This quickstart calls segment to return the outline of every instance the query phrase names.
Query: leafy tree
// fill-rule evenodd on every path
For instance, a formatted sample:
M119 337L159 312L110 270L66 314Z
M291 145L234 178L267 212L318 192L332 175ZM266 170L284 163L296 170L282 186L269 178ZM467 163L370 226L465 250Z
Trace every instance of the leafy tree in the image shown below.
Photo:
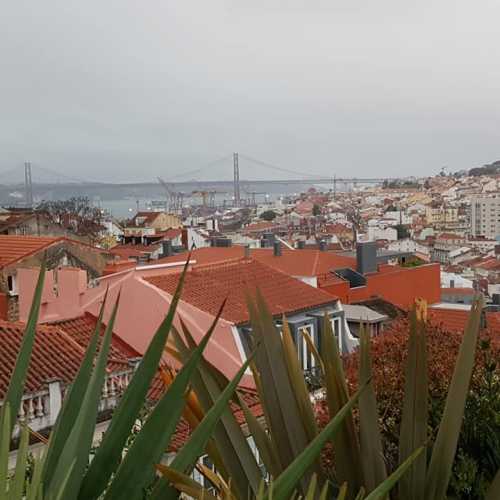
M277 214L274 211L270 210L266 210L268 211L264 211L260 216L260 218L266 221L272 221L276 218Z
M468 396L448 493L453 498L484 499L484 494L500 465L500 367L497 361L500 357L500 345L491 341L489 332L485 331L481 336ZM391 469L398 464L398 446L404 390L404 378L403 367L407 352L409 326L407 319L399 319L388 330L371 342L373 366L373 378L378 405L385 459ZM462 341L463 333L443 331L440 327L427 325L428 376L429 384L429 433L431 441L435 439L460 345ZM352 392L357 388L359 355L355 353L345 359L346 376ZM322 427L327 417L327 411L325 415L320 413Z
M89 241L93 243L98 239L103 228L102 221L102 214L99 208L92 206L88 197L73 197L66 200L42 201L36 210L47 215L51 222L57 224L79 236L88 237Z

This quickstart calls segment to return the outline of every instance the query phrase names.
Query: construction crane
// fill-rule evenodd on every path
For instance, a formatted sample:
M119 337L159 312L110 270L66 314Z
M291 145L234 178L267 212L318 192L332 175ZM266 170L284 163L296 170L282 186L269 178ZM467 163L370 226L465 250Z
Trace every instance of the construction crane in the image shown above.
M248 200L248 204L250 204L254 206L256 206L256 195L266 195L268 194L264 192L250 191L249 191L243 188L244 193L251 196L251 199L249 196Z
M165 190L167 195L167 210L172 212L178 213L182 212L183 205L184 193L174 191L168 183L161 178L157 177L159 182Z

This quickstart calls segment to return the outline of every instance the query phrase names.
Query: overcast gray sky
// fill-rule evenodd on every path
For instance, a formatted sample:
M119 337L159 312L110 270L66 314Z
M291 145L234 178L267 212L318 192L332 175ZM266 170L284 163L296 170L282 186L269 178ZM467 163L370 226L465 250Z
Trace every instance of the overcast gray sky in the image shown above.
M103 180L149 180L159 175L169 178L236 151L293 170L331 175L419 175L436 172L444 165L455 171L500 159L500 54L498 32L500 4L497 0L425 0L413 1L391 0L366 1L352 0L231 0L127 0L43 1L5 0L0 17L0 171L9 169L25 160L83 178ZM241 161L241 178L276 178L278 173ZM203 175L204 179L231 177L230 161Z

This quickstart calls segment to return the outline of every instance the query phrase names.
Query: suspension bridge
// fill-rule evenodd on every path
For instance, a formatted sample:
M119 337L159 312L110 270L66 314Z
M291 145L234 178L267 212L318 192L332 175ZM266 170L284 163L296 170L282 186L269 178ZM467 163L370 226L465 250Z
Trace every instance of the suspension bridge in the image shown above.
M153 185L162 186L167 196L174 205L181 205L184 196L198 195L202 197L205 203L207 199L214 200L216 193L223 193L231 195L234 206L241 206L243 201L253 200L254 205L256 196L265 195L266 187L275 185L286 186L312 186L316 185L327 186L335 192L342 187L346 190L351 186L381 183L396 180L395 178L380 177L346 177L329 174L299 171L266 162L242 153L231 153L207 163L195 169L185 170L174 175L165 174L158 178L159 184L149 182L137 183L111 183L99 182L63 173L44 165L28 162L0 172L0 191L13 191L16 196L23 199L26 206L33 206L34 189L39 199L44 190L54 196L54 192L61 191L82 192L131 186L148 188ZM256 171L261 177L264 171L266 178L251 178ZM232 178L227 178L231 172Z

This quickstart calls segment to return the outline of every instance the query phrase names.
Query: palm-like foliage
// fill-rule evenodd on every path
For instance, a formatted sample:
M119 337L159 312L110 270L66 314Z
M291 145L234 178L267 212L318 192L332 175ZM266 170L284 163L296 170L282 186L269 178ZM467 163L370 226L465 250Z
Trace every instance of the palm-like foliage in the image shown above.
M241 463L230 463L231 452L250 461L250 455L246 447L229 449L217 439L206 450L219 472L215 475L204 466L198 468L214 486L216 493L209 492L180 471L163 466L160 471L179 489L197 498L230 498L239 500L247 497L248 491L260 498L286 499L294 496L302 498L326 498L326 490L340 498L385 498L398 482L399 487L391 493L402 499L440 499L445 497L471 375L478 333L482 302L477 298L472 309L457 361L437 439L432 447L427 438L427 407L426 304L418 301L411 314L409 347L405 373L405 392L400 441L400 464L392 473L386 470L378 418L376 397L371 384L370 342L366 330L361 332L359 376L360 388L350 400L341 359L330 321L325 316L322 330L321 353L317 351L311 339L303 334L321 370L331 421L321 432L317 429L314 408L297 356L295 346L285 319L281 333L258 292L255 300L249 300L254 345L256 349L255 361L251 366L263 409L265 423L257 420L240 399L248 427L270 478L269 487L255 480L247 471L256 468L241 469ZM200 377L206 383L193 385L197 398L191 400L191 414L201 412L210 406L206 380L216 388L212 398L225 386L224 377L217 369L205 362L199 369ZM327 470L318 463L319 453L327 441L332 442L335 457L333 470ZM194 346L191 340L185 345L178 334L175 340L182 359ZM219 433L229 432L228 422L221 420ZM357 399L358 411L354 415L352 406Z
M425 426L425 321L414 312L407 370L407 387L400 452L401 464L391 475L386 474L377 424L376 399L370 384L371 368L368 336L363 332L361 345L360 388L349 398L341 360L330 324L325 316L321 356L314 348L311 339L305 337L323 372L331 419L322 431L317 428L314 410L286 321L281 336L260 294L249 301L255 351L231 381L203 358L203 352L215 328L223 307L202 341L197 345L183 323L182 335L172 326L187 267L187 263L170 307L114 413L109 427L90 465L89 457L115 317L119 306L118 300L101 339L100 334L106 300L103 305L92 337L75 380L67 394L43 456L35 459L29 481L25 481L28 458L28 428L22 425L15 472L8 478L8 451L21 400L35 334L45 272L42 266L20 352L0 413L0 499L31 500L142 498L145 488L154 483L148 497L156 499L175 499L183 491L197 498L265 499L284 500L297 496L308 499L345 498L385 498L401 478L400 491L416 491L415 498L442 498L448 481L473 360L479 322L480 304L474 306L450 389L441 427L428 466L423 452L426 445ZM126 442L138 417L170 334L177 350L169 350L183 363L179 373L168 381L168 387L125 453ZM247 369L252 370L265 417L265 424L254 416L237 393L237 386ZM168 466L160 464L182 413L194 429L191 437ZM242 430L228 404L231 399L241 407L270 479L265 478ZM197 465L216 489L213 495L189 477L203 453L209 453L218 473ZM337 467L333 471L324 470L319 459L326 442L333 442ZM500 483L497 478L492 486L491 498L495 498ZM354 419L353 410L359 403L359 430Z

